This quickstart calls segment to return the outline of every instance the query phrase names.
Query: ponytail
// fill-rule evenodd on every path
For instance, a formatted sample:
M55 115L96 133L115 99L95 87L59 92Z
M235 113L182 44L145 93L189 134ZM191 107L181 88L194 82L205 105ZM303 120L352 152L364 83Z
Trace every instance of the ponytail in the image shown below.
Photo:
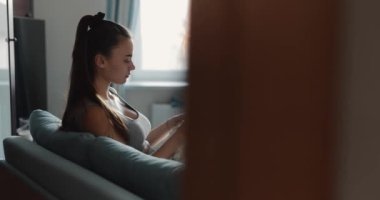
M77 27L76 37L72 54L72 64L70 78L70 85L66 108L62 121L62 130L80 131L84 131L81 125L82 119L78 119L78 110L85 108L87 99L103 108L115 129L119 133L128 141L127 134L121 134L127 131L127 128L120 116L103 101L97 94L94 85L95 69L95 65L94 61L95 55L99 53L104 55L109 56L113 47L119 42L121 36L128 38L130 38L130 35L124 27L112 22L103 20L105 14L100 12L93 16L89 15L83 16L80 20Z

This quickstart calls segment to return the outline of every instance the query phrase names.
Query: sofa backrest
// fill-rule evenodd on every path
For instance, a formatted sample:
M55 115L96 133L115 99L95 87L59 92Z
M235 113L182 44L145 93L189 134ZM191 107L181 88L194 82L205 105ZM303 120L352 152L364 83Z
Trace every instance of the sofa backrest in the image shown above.
M61 120L57 117L50 113L46 111L37 109L33 111L30 116L30 131L33 138L36 143L47 149L64 157L69 160L74 162L86 168L90 168L88 157L89 146L92 144L95 139L95 135L88 133L65 132L58 130L61 125Z
M35 141L42 146L76 163L93 171L111 181L132 192L145 199L161 199L170 200L179 199L180 193L180 189L181 175L184 167L182 163L173 160L163 159L151 156L119 142L107 137L96 137L90 133L80 132L66 132L58 130L61 122L58 118L46 111L40 110L34 110L30 116L30 121L31 133Z
M90 149L89 157L92 169L97 173L120 185L145 199L158 199L172 200L179 199L180 187L181 186L180 179L183 169L182 164L176 161L154 157L143 153L129 146L127 146L112 139L107 137L98 137Z

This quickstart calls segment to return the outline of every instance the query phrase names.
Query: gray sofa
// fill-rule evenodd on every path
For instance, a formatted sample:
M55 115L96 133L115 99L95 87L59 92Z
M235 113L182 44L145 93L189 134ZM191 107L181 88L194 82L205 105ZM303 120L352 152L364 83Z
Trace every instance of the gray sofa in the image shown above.
M183 164L172 160L161 159L147 155L137 150L106 137L96 137L90 133L64 132L58 130L61 120L46 111L40 110L34 110L30 117L30 123L31 131L34 141L30 141L18 136L9 137L3 141L6 160L1 163L33 189L48 199L65 199L69 200L82 199L92 199L96 200L111 199L179 199L181 176L183 169Z

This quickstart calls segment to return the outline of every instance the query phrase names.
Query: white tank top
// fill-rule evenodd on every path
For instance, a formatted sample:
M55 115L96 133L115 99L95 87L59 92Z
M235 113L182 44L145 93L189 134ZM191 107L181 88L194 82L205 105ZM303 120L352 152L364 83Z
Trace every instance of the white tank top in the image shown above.
M106 102L109 103L112 107L116 108L119 113L122 117L127 128L127 132L126 133L129 139L128 144L129 145L134 148L139 150L142 151L148 147L149 143L146 139L151 130L151 125L149 119L141 113L139 112L131 106L123 99L118 95L115 89L110 87L110 92L116 96L118 97L114 101L110 101ZM123 106L127 107L137 113L137 118L135 119L130 118L122 113L123 107Z

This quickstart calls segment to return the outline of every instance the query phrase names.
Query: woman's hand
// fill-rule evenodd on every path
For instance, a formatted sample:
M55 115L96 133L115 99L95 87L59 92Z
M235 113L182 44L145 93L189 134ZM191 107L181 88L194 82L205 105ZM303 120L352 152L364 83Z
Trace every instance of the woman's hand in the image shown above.
M151 146L155 146L157 144L164 138L169 134L170 134L180 128L184 122L184 118L185 118L184 114L177 114L179 115L175 115L170 118L165 122L161 123L158 127L156 127L148 134L147 139ZM178 136L177 136L175 137L180 137Z
M175 115L167 120L166 123L167 128L169 129L176 128L182 125L184 121L185 116L184 115L182 112L181 114Z

